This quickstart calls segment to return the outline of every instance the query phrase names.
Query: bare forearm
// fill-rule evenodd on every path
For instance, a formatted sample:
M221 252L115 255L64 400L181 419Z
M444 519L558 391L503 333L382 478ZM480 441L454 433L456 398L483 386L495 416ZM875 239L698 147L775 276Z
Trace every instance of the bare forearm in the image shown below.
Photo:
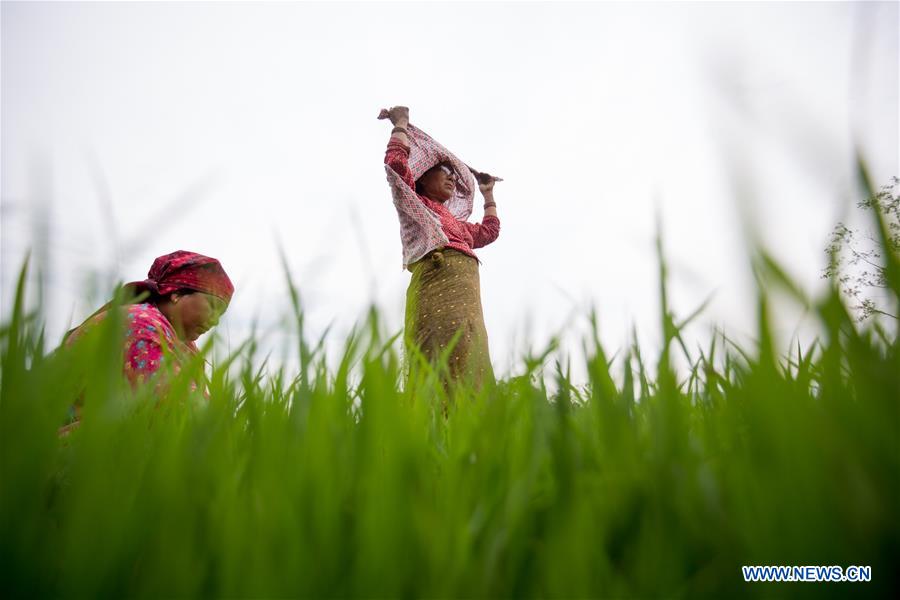
M496 204L492 190L490 191L483 192L484 204L484 216L497 216L497 209Z
M406 146L410 146L409 138L406 132L409 123L408 118L400 118L394 124L394 129L392 132L391 137L397 140Z

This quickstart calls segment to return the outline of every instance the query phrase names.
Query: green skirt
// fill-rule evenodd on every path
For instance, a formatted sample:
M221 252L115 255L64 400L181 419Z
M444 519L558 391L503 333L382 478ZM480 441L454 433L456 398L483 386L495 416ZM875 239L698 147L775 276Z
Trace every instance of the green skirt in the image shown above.
M480 296L479 264L476 259L456 250L443 249L431 252L408 268L413 273L407 292L405 326L407 347L415 346L432 364L436 364L443 353L453 344L448 356L449 375L451 380L465 379L478 388L489 382L494 383L494 375L489 355L488 342Z

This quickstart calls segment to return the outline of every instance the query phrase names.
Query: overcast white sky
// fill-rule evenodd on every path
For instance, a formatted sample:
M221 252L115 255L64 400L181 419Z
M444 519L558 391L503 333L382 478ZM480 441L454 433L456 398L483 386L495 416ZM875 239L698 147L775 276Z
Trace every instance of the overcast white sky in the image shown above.
M612 351L627 341L632 322L648 345L658 339L658 286L653 246L656 212L661 217L671 269L674 309L684 316L715 292L707 313L689 332L701 341L714 323L738 334L753 332L754 301L744 236L753 227L793 275L812 291L817 288L830 229L855 203L853 148L861 147L878 184L898 173L898 3L183 3L2 3L2 307L6 314L16 270L29 246L48 263L49 333L56 338L95 309L115 279L143 279L154 257L180 248L219 257L238 289L219 331L228 343L238 344L255 318L265 331L276 329L288 303L276 243L281 241L305 301L313 334L334 321L337 340L373 300L385 310L392 328L399 330L408 275L402 270L398 226L382 164L390 124L374 119L381 107L410 105L411 120L470 164L506 178L496 191L502 228L499 240L482 251L482 293L494 364L506 373L527 338L538 345L567 324L573 353L590 306L598 309L602 336ZM800 316L787 310L781 318L782 335L790 337ZM98 273L102 288L88 300L90 273Z

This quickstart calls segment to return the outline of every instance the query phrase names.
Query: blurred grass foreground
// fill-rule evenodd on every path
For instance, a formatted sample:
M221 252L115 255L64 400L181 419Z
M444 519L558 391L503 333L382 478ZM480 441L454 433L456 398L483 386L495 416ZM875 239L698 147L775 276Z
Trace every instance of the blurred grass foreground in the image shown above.
M254 369L254 339L209 372L209 400L191 391L191 380L201 377L202 361L172 377L164 402L157 402L152 388L126 390L115 360L119 333L113 320L78 345L52 352L43 338L41 315L24 309L24 269L13 308L2 324L0 594L4 597L588 597L864 595L898 597L900 543L900 356L896 334L858 324L841 299L836 281L824 298L808 299L764 253L756 263L760 274L758 347L743 350L718 337L694 362L687 378L673 371L670 354L683 346L679 327L666 305L665 264L659 252L664 348L651 364L632 346L615 371L596 337L588 342L588 386L575 387L561 365L549 387L536 373L540 360L529 361L527 371L480 393L458 387L449 400L435 370L416 364L406 385L395 339L384 335L375 312L346 342L340 367L329 372L319 345L304 339L302 312L295 302L300 373ZM820 319L823 339L784 358L774 350L768 317L770 287L786 290ZM743 583L741 565L865 565L873 567L870 583ZM75 398L84 398L83 424L66 437L56 434ZM884 254L892 299L900 298L900 266L894 253Z

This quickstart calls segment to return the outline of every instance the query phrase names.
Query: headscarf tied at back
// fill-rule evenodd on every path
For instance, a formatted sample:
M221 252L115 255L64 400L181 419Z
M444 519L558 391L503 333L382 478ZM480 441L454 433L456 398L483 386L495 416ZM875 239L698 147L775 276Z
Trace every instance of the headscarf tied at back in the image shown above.
M146 279L125 284L124 288L133 296L136 297L146 292L159 296L186 289L213 295L229 304L234 291L232 283L217 259L192 252L180 250L155 259ZM107 311L114 303L109 302L96 311L78 327L83 327L97 315ZM78 328L67 331L63 339L68 339ZM125 301L126 303L135 302L134 297Z
M404 267L414 263L430 251L447 244L448 240L442 230L439 217L423 205L416 193L387 164L385 167L395 206L400 220ZM409 123L407 127L410 149L408 164L414 180L418 179L427 171L438 164L447 163L456 173L456 187L452 196L444 204L451 214L460 221L466 221L473 211L474 190L478 186L468 166L423 131Z
M180 250L175 252L156 258L148 273L147 279L126 284L136 295L146 291L156 295L163 296L177 291L186 289L213 295L229 303L234 292L234 286L217 259L192 252Z

